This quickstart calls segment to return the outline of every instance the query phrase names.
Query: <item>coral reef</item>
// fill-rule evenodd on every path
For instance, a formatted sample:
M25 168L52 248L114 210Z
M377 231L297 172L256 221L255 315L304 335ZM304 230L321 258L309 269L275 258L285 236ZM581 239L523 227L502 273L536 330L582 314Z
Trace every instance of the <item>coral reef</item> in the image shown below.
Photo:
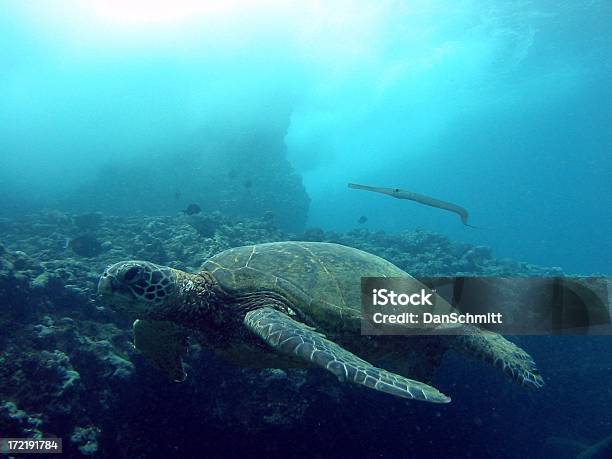
M94 455L98 450L98 437L100 433L100 428L93 426L87 427L76 427L70 437L71 442L72 442L78 446L78 450L84 455Z
M126 437L140 438L136 429L148 430L149 434L172 429L148 423L147 413L155 402L171 412L173 400L191 400L181 416L199 416L198 427L213 430L221 428L254 434L271 427L284 431L306 421L316 423L320 412L328 405L346 403L349 392L326 373L317 371L237 368L222 361L195 342L191 344L187 366L191 376L184 384L176 385L167 381L136 352L131 344L131 323L96 301L97 278L105 266L122 259L144 259L190 271L196 271L209 256L233 246L290 239L335 242L359 248L386 258L416 276L449 275L561 275L560 268L544 268L493 257L490 249L451 241L440 235L420 231L392 234L357 229L346 233L335 233L313 228L298 234L287 234L277 228L274 215L265 212L260 218L239 220L217 212L159 217L113 217L100 214L70 215L54 211L1 222L0 274L0 431L15 436L37 437L54 435L64 438L64 449L71 454L112 456L112 447ZM101 250L93 254L78 254L66 242L84 232L100 241ZM144 440L125 450L124 457L144 455L160 446L145 444ZM373 396L364 394L364 403ZM236 397L236 393L249 394L244 397Z
M303 240L339 243L357 248L375 254L392 262L415 277L438 276L507 276L520 275L547 276L562 275L561 267L547 268L510 260L495 259L490 248L482 246L473 246L466 243L454 242L442 235L421 230L399 233L387 233L383 231L370 232L366 229L356 229L343 234L332 232L326 232L318 228L310 228L303 233Z
M23 410L19 409L14 402L8 401L3 401L0 405L0 431L2 431L4 436L22 437L31 438L42 438L43 434L38 428L43 422L39 415L29 414Z

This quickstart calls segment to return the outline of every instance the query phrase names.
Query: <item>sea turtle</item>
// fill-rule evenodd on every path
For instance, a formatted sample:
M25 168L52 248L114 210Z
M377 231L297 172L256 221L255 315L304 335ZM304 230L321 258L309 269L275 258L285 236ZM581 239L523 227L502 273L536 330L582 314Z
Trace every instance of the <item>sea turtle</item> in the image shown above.
M400 397L438 403L450 402L450 398L428 384L409 378L417 378L429 382L442 356L450 348L492 363L521 384L539 388L543 382L530 355L498 334L474 328L470 334L458 336L365 336L360 333L361 305L361 277L402 277L412 279L407 273L382 258L354 248L331 243L289 241L252 245L228 249L208 259L198 273L189 273L144 261L124 261L109 266L100 277L98 291L114 308L129 314L134 320L134 345L157 366L177 382L185 379L182 360L187 348L187 336L195 332L209 346L234 361L265 367L316 366L326 369L343 381L351 382ZM370 364L384 362L396 369L397 374Z

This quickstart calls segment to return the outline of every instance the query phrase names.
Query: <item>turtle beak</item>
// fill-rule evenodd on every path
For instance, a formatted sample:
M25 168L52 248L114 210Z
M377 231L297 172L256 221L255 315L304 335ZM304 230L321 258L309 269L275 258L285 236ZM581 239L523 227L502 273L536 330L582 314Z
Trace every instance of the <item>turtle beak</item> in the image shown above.
M112 276L106 275L108 276L104 276L100 277L98 284L98 294L102 295L103 296L109 296L113 294L114 293L113 286L113 280Z
M99 278L97 290L98 295L107 301L110 301L114 304L121 302L127 302L131 303L135 300L130 290L117 280L115 276L106 272Z

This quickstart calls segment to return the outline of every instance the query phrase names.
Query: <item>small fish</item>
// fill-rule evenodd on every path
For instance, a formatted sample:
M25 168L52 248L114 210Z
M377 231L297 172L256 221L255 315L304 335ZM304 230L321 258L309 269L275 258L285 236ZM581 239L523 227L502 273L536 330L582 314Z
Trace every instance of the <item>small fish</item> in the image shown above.
M251 179L247 179L243 182L243 186L247 189L250 189L252 186L252 181Z
M189 204L186 209L182 211L184 213L188 215L193 215L197 214L201 212L201 207L197 204L191 203L193 204Z
M365 224L368 220L369 219L365 216L361 216L357 221L357 223L361 224Z

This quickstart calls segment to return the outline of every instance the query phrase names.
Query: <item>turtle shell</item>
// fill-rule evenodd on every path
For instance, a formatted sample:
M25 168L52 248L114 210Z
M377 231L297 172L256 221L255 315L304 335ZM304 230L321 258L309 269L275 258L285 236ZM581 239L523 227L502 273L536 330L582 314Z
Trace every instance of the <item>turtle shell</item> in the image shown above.
M447 344L435 336L361 336L361 277L402 277L412 279L409 274L382 258L357 249L332 243L291 241L261 244L234 248L220 253L205 262L202 268L212 274L226 292L246 295L257 292L273 292L285 298L300 320L322 332L329 338L372 363L386 360L399 370L401 374L423 381L431 381L435 370L447 349ZM235 343L226 350L224 355L236 362L251 365L279 367L276 354L252 353L252 348Z
M332 243L291 241L260 244L233 248L218 254L206 261L202 268L214 276L224 290L240 294L262 291L271 291L284 296L297 311L304 321L330 331L336 329L359 329L361 314L361 277L410 277L407 273L382 258L354 248Z

